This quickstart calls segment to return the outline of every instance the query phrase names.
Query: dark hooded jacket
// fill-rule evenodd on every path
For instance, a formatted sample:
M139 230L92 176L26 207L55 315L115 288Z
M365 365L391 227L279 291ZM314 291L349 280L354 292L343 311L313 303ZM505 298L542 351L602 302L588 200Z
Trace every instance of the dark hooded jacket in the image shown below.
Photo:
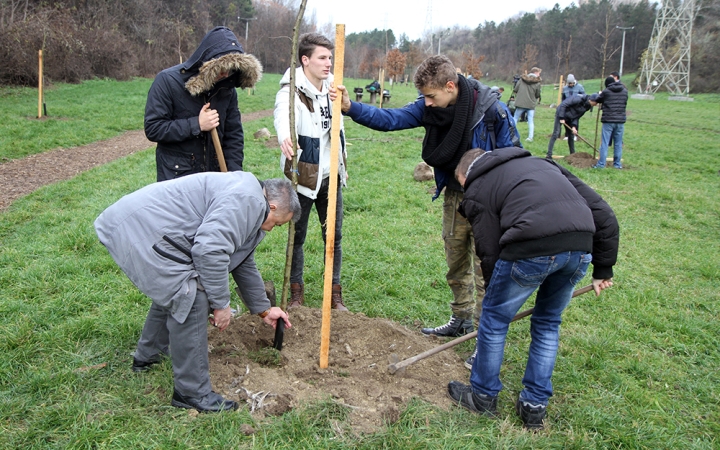
M508 148L483 154L471 166L464 186L465 194L459 210L472 225L476 252L479 257L486 286L490 281L496 261L500 258L511 261L540 256L548 256L567 251L586 251L592 253L594 278L605 279L613 277L612 266L616 263L619 239L619 228L617 220L610 206L593 190L568 171L552 161L531 156L528 151L518 148Z
M565 120L567 122L571 122L578 119L583 116L586 112L592 108L588 100L590 96L586 95L573 95L562 101L556 111L556 117L561 120Z
M199 114L204 104L210 103L210 108L218 111L220 121L217 130L228 171L242 170L244 139L236 88L252 87L262 76L262 66L254 56L245 53L235 35L226 27L216 27L205 36L197 49L186 62L164 70L157 75L149 91L145 113L145 132L148 139L157 143L156 156L158 182L194 173L220 170L211 132L201 132L199 124ZM231 73L228 77L216 82L218 75L224 72Z
M626 123L626 110L628 98L628 91L624 84L618 81L616 81L607 85L606 89L601 92L598 97L598 103L602 103L602 111L601 122L606 123Z

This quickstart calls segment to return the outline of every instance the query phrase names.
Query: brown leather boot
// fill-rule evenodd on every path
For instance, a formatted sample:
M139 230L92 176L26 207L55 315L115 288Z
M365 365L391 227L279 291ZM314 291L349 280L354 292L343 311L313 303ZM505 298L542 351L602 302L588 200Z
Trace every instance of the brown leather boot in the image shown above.
M332 288L331 299L331 305L332 309L335 309L341 311L349 311L347 307L344 305L342 297L342 290L341 285L337 284L333 284Z
M291 293L291 300L288 306L288 309L298 306L302 306L304 303L304 285L299 283L291 283L290 287Z

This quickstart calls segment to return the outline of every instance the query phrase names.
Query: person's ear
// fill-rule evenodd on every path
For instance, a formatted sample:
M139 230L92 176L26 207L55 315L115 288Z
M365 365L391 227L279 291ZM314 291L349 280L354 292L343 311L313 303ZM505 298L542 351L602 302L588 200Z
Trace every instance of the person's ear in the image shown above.
M445 86L445 89L447 93L452 92L455 88L456 87L454 82L452 81L448 81Z
M278 206L273 203L269 203L269 207L271 211L276 211Z

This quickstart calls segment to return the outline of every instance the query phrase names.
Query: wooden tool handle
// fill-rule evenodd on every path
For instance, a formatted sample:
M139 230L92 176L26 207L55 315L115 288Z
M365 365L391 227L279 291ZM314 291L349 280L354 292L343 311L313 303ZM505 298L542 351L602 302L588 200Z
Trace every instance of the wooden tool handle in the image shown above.
M211 135L216 152L221 172L228 172L227 168L219 137L216 127L211 130Z

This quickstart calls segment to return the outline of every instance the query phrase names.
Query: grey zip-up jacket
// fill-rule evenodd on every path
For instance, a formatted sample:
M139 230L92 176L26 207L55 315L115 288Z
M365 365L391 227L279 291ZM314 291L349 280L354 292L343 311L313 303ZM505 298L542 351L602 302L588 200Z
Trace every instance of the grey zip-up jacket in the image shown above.
M254 261L254 251L265 235L261 227L270 211L261 184L251 173L233 172L222 173L208 172L152 184L125 196L105 210L95 221L95 228L101 242L106 246L114 260L140 291L161 307L169 308L174 319L181 323L185 321L194 301L197 289L205 290L212 309L225 309L230 303L228 272L232 272L243 300L252 314L259 313L271 306L265 293L263 281Z

